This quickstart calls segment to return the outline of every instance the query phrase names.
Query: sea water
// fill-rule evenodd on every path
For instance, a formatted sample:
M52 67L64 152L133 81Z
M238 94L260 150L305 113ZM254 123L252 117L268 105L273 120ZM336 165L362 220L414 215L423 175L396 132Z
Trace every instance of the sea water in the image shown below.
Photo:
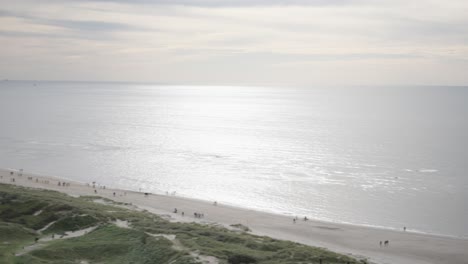
M119 83L41 82L2 81L0 85L0 168L22 168L30 172L63 177L84 182L95 181L103 185L163 194L167 193L259 210L328 221L401 229L405 226L410 230L468 238L468 87L267 87L189 86Z

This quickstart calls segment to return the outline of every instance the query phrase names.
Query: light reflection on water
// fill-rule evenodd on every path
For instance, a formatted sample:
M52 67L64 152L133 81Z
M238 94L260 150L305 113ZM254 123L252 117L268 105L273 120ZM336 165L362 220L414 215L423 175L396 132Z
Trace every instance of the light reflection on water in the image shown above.
M206 87L59 83L40 83L36 88L27 83L0 83L0 167L20 167L36 172L67 177L83 181L94 181L119 187L163 193L175 191L180 195L262 210L333 221L398 228L403 226L424 231L468 237L467 182L467 144L468 124L467 89L443 87L363 88L327 88Z

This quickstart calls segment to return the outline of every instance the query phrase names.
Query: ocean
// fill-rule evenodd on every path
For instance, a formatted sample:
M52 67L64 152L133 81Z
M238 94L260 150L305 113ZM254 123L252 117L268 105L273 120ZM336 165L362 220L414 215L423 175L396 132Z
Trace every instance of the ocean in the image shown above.
M412 231L468 238L468 87L370 87L319 87L271 87L195 86L118 83L51 82L1 81L0 86L0 168L22 168L27 172L62 177L84 182L95 181L102 185L163 194L167 193L269 212L336 222L396 229L400 230L405 226Z

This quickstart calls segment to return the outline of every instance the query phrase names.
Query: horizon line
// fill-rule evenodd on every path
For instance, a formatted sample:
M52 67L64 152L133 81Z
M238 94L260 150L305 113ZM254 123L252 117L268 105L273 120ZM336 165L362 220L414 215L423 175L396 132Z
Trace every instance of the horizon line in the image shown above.
M365 84L361 85L351 84L347 85L339 84L283 84L279 83L273 84L274 83L266 84L251 84L247 83L243 84L211 83L210 84L196 83L179 83L169 82L147 81L114 81L92 80L48 80L16 79L12 79L4 78L0 79L0 83L11 82L29 82L33 83L38 82L65 83L67 82L72 83L91 83L100 84L98 83L106 84L104 83L113 84L126 84L149 85L181 86L213 86L236 87L308 87L312 86L329 87L406 87L463 87L468 88L468 84L459 85L457 84Z

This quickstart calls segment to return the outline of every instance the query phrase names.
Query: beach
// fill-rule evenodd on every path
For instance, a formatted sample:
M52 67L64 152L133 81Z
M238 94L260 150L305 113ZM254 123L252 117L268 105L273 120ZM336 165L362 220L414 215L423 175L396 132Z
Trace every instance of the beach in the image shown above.
M25 172L20 175L17 170L11 175L9 170L1 169L0 174L0 183L20 185L26 187L47 189L62 192L72 196L96 195L119 202L130 203L138 208L169 218L173 221L188 222L200 222L210 224L219 224L227 227L232 224L241 224L250 228L253 234L269 236L274 238L288 240L313 246L322 247L334 251L358 257L366 257L371 263L388 264L392 263L407 264L427 264L431 263L464 264L468 263L468 240L455 238L416 233L410 231L399 231L318 221L311 219L304 221L300 215L294 224L294 217L251 210L219 204L214 205L214 201L206 201L181 197L172 194L166 195L148 194L117 189L107 188L100 186L92 187L92 183L87 184L54 177L29 174ZM193 213L202 213L204 218L195 218ZM389 246L379 245L385 240L389 241ZM69 183L65 186L58 185L59 181ZM177 213L173 212L177 207Z

